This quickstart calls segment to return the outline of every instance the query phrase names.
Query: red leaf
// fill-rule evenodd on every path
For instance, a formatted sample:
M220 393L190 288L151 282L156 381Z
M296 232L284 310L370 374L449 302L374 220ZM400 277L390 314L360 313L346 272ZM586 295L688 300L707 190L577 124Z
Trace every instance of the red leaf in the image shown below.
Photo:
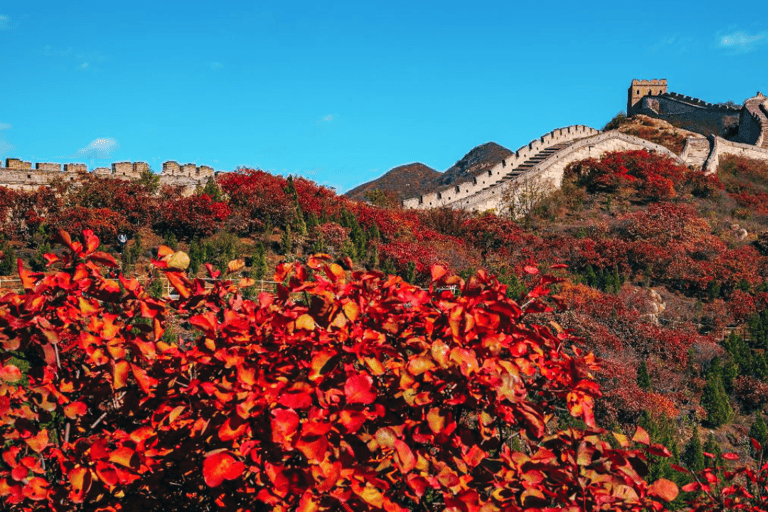
M377 392L373 387L373 381L371 376L366 373L361 373L347 378L344 388L344 393L349 404L358 403L366 405L374 402L377 397Z
M294 411L290 409L273 409L271 423L272 431L272 438L273 442L285 445L290 442L293 435L298 428L300 420L298 414Z
M206 484L210 487L217 487L225 480L231 480L239 478L243 473L245 466L241 461L237 461L232 455L225 451L217 453L206 458L203 465L203 474Z
M730 460L739 460L739 458L738 454L732 452L728 452L722 454L723 459Z
M536 267L531 265L527 265L523 267L524 272L530 275L535 275L539 273L539 269Z

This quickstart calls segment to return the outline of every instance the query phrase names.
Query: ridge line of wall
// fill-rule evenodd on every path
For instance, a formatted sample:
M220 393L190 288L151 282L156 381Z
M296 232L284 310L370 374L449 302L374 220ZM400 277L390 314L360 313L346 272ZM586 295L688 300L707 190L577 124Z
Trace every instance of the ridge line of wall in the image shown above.
M571 125L571 126L555 129L535 139L523 146L489 170L486 176L482 174L454 184L445 186L433 192L405 199L402 204L407 208L432 207L447 206L452 203L462 200L486 188L494 186L500 182L510 173L531 157L547 147L560 143L578 139L600 133L599 131L585 125Z

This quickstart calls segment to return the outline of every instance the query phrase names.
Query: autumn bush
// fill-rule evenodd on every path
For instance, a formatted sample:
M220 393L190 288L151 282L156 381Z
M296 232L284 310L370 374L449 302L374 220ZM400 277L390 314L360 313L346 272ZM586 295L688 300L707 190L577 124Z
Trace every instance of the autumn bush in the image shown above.
M556 278L541 277L520 304L506 297L505 287L483 271L464 281L433 265L429 291L376 272L347 272L322 255L277 267L275 294L261 293L256 301L244 299L240 291L253 282L225 280L209 265L213 289L166 267L170 249L161 247L156 262L180 298L152 298L136 280L122 274L117 281L103 277L103 267L117 266L111 256L97 251L99 240L88 230L80 243L62 232L63 253L47 255L50 273L33 273L18 265L24 291L0 297L0 436L0 500L13 510L211 510L534 510L663 510L662 501L676 497L677 487L663 478L650 485L644 481L646 453L670 454L639 428L632 439L597 428L593 418L594 401L601 392L591 376L597 361L565 332L555 332L536 323L536 315L549 310L547 295ZM187 326L188 335L175 339L164 336L171 318ZM459 285L460 295L432 290L447 284ZM244 265L236 259L227 268L234 273ZM538 279L538 269L526 267L527 274Z

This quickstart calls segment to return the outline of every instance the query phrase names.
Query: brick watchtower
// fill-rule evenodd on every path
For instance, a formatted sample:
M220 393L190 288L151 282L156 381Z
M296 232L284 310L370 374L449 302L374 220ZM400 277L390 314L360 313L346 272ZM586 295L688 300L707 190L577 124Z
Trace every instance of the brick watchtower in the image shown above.
M650 95L656 96L667 93L667 80L665 79L643 80L633 79L628 92L627 115L632 115L634 108L640 101L644 97Z

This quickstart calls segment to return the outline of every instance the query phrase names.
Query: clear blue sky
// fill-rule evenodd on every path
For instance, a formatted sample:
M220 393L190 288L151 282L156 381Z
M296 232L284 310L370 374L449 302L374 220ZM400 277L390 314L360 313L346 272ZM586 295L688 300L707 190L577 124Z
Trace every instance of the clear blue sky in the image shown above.
M299 174L343 192L402 164L420 161L442 172L475 146L492 140L514 150L554 128L582 123L599 129L626 104L626 92L632 78L668 78L670 90L715 102L745 99L768 86L768 11L719 2L590 2L586 8L575 2L448 1L353 1L197 2L193 1L65 2L12 0L0 3L0 156L36 161L81 162L96 166L118 161L147 161L158 173L164 160L210 165L220 171L247 165L281 174Z

